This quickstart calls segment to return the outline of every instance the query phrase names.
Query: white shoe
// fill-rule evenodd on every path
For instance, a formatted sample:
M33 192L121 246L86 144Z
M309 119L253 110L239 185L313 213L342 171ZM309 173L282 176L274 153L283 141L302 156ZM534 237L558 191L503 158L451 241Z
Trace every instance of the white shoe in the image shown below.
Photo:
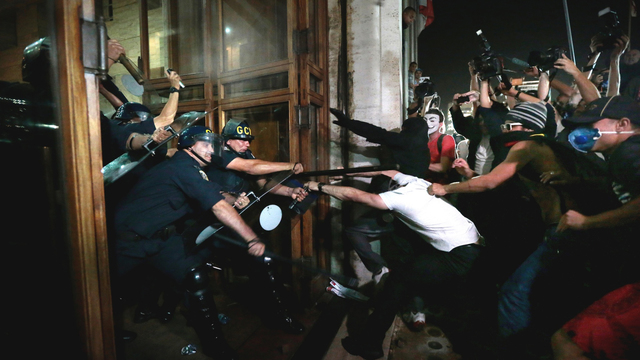
M382 279L382 277L390 271L388 268L383 266L383 268L377 273L373 275L373 279L375 283L375 284L379 284Z
M426 323L425 314L422 312L408 312L403 315L403 320L412 331L421 331L425 327Z

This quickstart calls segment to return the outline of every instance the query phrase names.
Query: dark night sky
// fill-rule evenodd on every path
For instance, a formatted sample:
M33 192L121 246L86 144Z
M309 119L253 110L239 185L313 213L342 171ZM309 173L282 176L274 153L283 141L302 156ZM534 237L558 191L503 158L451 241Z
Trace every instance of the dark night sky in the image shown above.
M424 71L424 76L430 76L435 85L435 89L442 98L442 108L446 107L456 92L463 93L469 90L469 79L467 63L474 57L480 55L481 51L476 31L481 29L487 38L494 52L526 61L531 50L543 51L555 45L569 49L569 43L562 0L548 0L526 1L517 0L461 1L433 0L435 19L433 23L422 31L418 39L419 65ZM628 1L567 0L574 47L578 67L585 65L589 51L590 38L597 33L598 11L608 7L617 12L622 27L626 30L628 26ZM632 25L631 48L640 48L637 35L639 18L633 18ZM604 62L608 55L603 53L595 67L602 68L606 66ZM519 71L524 68L505 61L505 67ZM568 77L560 70L556 78L566 81Z

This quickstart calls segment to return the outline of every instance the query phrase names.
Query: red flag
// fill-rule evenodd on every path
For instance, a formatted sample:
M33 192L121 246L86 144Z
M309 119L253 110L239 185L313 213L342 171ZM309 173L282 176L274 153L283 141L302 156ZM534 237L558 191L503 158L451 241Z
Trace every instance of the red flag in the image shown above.
M432 0L420 0L418 1L419 9L419 13L424 17L425 21L425 28L431 24L434 20L434 12L433 7Z

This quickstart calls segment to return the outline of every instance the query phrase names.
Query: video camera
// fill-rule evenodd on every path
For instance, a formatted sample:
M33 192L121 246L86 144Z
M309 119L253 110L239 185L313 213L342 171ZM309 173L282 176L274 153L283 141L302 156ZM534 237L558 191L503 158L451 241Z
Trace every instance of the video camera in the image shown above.
M602 45L596 50L599 51L614 49L615 41L623 35L625 35L625 33L621 26L616 12L607 7L598 13L598 22L599 32L594 36Z
M480 38L481 41L480 46L483 51L481 55L473 58L472 63L474 73L479 74L482 80L485 80L492 77L497 76L502 74L504 68L502 60L494 54L488 41L482 32L482 30L478 30L476 33Z
M562 58L562 54L567 54L567 51L560 47L555 46L548 48L545 52L537 51L531 51L528 58L528 62L530 66L536 66L541 71L546 71L554 68L554 64L558 59Z
M430 96L434 94L435 92L435 85L429 77L423 77L420 82L418 86L416 87L414 91L417 98L422 98L426 96Z

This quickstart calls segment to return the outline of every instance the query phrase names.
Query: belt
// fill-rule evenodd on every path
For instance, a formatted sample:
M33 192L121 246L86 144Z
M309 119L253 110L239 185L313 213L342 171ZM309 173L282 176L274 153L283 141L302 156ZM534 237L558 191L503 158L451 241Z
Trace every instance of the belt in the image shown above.
M172 224L157 231L147 239L160 239L165 241L177 232L176 226ZM134 232L130 231L125 231L118 234L119 239L125 241L140 241L146 239L146 238Z

